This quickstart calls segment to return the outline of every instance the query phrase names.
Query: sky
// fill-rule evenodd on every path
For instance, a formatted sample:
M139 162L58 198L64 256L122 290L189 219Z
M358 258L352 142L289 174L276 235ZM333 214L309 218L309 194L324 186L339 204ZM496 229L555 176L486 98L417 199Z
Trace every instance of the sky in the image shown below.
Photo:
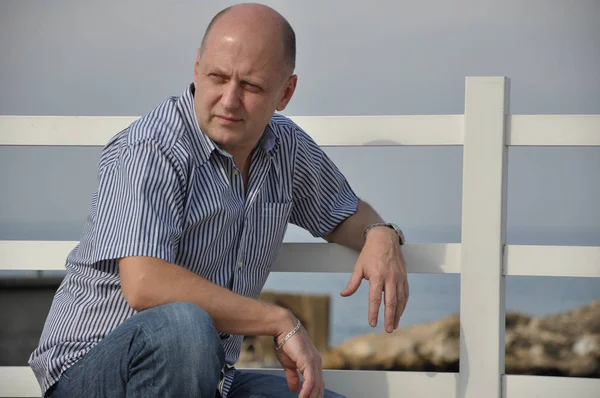
M510 106L512 114L600 114L600 1L513 0L367 1L265 1L286 16L296 31L298 88L285 114L291 116L318 115L400 115L463 114L465 76L505 76L511 79ZM191 81L195 55L204 30L212 16L232 1L41 1L2 0L0 10L0 115L140 116L169 96L180 95ZM326 148L360 197L372 204L385 219L399 223L410 242L460 242L462 173L462 148L456 147ZM507 243L512 244L565 245L600 245L600 148L555 147L509 148ZM64 148L0 147L0 239L78 240L95 185L95 171L100 148ZM541 315L580 305L600 295L600 278L584 280L573 278L508 278L507 308ZM458 310L460 286L456 275L410 275L412 304L408 310L409 323L427 321ZM332 276L318 285L297 282L312 275L275 274L267 286L342 290L345 276ZM366 320L364 295L344 306L335 301L337 321L347 334L344 313L361 308ZM286 241L311 241L309 234L291 226Z
M459 114L464 112L464 81L466 76L494 75L510 77L512 114L600 114L600 1L463 1L387 1L365 2L276 1L264 2L280 11L291 23L297 34L299 86L285 115ZM180 1L175 4L156 1L109 2L71 1L4 1L0 3L0 81L0 115L142 115L168 96L181 94L191 80L196 49L210 17L232 1ZM402 225L411 241L460 241L462 161L461 147L409 147L405 148L327 148L327 152L347 176L357 193L376 207L384 217ZM600 245L600 178L600 148L516 148L509 149L508 243ZM6 188L0 199L0 239L77 239L95 182L94 177L98 148L0 148L0 181ZM311 240L304 232L291 227L287 240ZM65 163L52 164L56 158Z

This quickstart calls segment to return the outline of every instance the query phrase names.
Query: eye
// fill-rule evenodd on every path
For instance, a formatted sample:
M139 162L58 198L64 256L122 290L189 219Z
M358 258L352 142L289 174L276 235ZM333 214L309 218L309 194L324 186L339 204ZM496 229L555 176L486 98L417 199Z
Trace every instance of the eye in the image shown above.
M217 73L209 73L208 75L211 80L215 82L220 83L225 82L226 80L225 76L221 75Z
M244 88L251 92L255 93L259 93L264 91L261 87L255 84L245 81L243 81L242 84Z

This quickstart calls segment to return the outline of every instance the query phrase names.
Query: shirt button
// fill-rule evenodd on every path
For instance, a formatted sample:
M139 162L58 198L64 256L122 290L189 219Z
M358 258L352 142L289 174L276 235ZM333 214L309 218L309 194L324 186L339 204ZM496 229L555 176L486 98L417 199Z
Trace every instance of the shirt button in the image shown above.
M238 171L235 169L234 169L233 173L236 177L238 175Z
M239 268L242 268L243 266L243 261L240 261L239 264Z

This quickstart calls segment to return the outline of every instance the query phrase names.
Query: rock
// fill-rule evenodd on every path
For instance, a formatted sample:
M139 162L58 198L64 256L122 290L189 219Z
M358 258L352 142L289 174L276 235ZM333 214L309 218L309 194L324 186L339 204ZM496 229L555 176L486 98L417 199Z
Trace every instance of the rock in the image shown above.
M534 318L510 312L506 315L505 354L505 366L507 374L552 375L578 377L600 377L600 299L584 307L562 314L541 318ZM323 354L324 367L331 369L376 369L414 371L446 371L457 372L459 363L459 345L460 327L458 315L453 315L437 321L398 330L390 334L384 333L375 333L354 337Z
M393 370L429 371L433 370L444 371L453 371L458 369L459 348L457 343L459 338L459 315L453 315L429 324L416 325L405 329L400 329L390 334L386 333L372 333L349 339L323 355L324 368L335 369Z
M361 335L351 338L332 348L327 346L329 314L329 302L326 296L315 297L268 292L260 297L265 300L277 303L291 309L303 322L322 355L324 368L334 369L412 371L459 372L460 319L458 313L430 323L417 325L397 330L390 334L384 332ZM600 299L583 307L564 313L541 318L531 317L517 313L506 313L505 348L505 368L507 374L520 374L600 378ZM239 367L281 367L274 354L272 339L268 337L247 337L244 342Z

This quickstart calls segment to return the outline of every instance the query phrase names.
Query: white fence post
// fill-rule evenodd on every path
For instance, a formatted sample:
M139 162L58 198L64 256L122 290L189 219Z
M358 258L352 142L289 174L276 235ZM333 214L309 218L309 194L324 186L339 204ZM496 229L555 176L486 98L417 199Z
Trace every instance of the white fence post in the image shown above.
M460 376L457 396L461 398L502 398L501 379L504 372L504 352L505 312L503 264L503 249L505 242L505 220L507 163L506 130L509 111L509 80L504 77L468 77L466 82L464 128L463 167L461 295L460 320Z

